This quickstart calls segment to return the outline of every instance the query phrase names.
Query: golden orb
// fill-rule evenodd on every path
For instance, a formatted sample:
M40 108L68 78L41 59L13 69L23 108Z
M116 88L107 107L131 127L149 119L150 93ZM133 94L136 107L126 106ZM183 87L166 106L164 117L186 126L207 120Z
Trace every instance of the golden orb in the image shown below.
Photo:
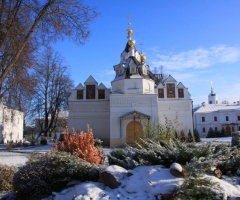
M128 35L132 35L133 31L133 30L129 28L128 30L127 28L127 33Z
M128 43L130 47L134 47L135 43L135 40L129 40Z
M140 58L142 63L144 63L146 60L146 56L142 55L141 56Z

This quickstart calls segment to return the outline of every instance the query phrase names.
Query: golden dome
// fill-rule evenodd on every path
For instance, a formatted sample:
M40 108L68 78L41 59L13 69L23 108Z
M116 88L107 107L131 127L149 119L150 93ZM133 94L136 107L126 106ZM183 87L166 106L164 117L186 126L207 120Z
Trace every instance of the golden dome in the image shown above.
M134 47L135 43L135 40L129 40L128 43L130 47Z
M140 58L142 63L144 63L146 60L146 56L142 55L141 56Z
M128 35L132 35L133 31L133 30L129 28L128 30L127 28L127 33Z

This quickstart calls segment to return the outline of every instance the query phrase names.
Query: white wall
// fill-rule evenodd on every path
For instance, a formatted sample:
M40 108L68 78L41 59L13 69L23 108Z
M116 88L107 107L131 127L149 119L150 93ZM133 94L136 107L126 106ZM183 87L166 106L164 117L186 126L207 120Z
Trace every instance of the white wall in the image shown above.
M23 129L24 113L19 111L7 108L7 107L0 104L0 143L4 142L5 143L9 142L7 141L11 141L15 142L18 141L23 140Z

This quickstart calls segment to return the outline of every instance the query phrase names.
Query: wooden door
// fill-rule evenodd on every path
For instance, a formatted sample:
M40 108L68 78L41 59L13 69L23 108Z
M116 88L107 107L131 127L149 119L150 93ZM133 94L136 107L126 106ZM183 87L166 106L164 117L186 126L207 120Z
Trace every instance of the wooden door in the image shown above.
M126 131L127 135L126 142L128 144L132 144L137 141L138 141L139 138L142 137L142 132L143 128L141 123L137 121L131 121L127 126Z
M231 135L231 129L228 125L226 128L226 131L227 135Z

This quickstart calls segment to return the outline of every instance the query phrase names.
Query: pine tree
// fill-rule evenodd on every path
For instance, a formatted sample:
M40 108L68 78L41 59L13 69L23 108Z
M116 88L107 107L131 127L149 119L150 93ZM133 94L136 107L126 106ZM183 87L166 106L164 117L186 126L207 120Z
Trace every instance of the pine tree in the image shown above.
M201 140L197 129L194 129L194 138L195 142L201 142Z

